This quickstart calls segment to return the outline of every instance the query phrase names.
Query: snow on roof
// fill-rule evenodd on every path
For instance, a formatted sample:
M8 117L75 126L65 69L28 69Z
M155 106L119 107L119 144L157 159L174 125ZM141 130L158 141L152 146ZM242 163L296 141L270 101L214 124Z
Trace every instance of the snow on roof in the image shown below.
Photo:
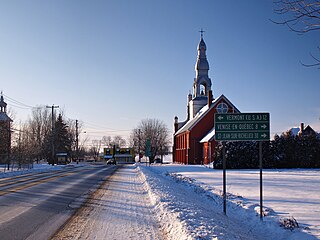
M56 153L56 156L67 156L69 154L65 153Z
M297 135L301 132L301 128L299 127L294 127L288 130L292 132L290 133L294 136L299 136ZM308 125L304 128L303 132L308 131L310 131L316 133L314 129L309 125Z
M181 133L192 129L193 126L197 124L208 111L209 109L208 104L207 104L202 108L201 108L194 118L190 119L187 123L176 132L175 135L177 135ZM241 112L226 98L223 94L213 101L210 107L210 109L216 106L217 103L222 99L223 99L233 108L235 112Z
M215 135L215 128L212 128L209 132L200 142L201 143L207 142L212 140Z
M204 107L200 109L198 113L196 114L194 118L190 119L186 124L177 131L176 135L180 133L184 132L192 128L195 124L200 118L208 109L208 105L205 105Z
M290 129L292 134L292 135L297 136L300 130L300 128L299 127L295 127Z

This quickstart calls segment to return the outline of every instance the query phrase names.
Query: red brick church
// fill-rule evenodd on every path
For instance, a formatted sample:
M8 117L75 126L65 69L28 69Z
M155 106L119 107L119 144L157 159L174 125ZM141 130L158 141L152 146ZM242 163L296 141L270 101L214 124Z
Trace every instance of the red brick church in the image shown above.
M195 68L196 74L193 85L193 94L188 94L187 113L187 118L184 122L179 122L177 117L175 117L174 122L173 160L172 162L184 164L207 164L214 161L214 156L215 142L214 137L215 133L214 124L214 113L236 113L240 112L223 94L215 99L214 100L211 88L212 85L211 80L208 75L209 67L206 55L206 45L201 31L201 38L198 47L198 54Z

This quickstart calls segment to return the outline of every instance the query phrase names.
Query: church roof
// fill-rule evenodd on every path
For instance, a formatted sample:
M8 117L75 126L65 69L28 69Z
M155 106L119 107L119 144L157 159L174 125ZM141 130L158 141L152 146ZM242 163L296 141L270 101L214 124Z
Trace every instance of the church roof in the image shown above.
M201 139L200 143L202 143L212 141L215 135L215 128L212 128L206 136L202 139Z
M201 39L198 45L198 50L202 49L200 48L203 47L204 47L206 51L206 45L202 37L201 38Z
M12 123L12 119L4 112L0 112L0 121L11 121Z
M196 63L195 68L197 70L209 70L209 64L206 58L198 58Z
M196 63L195 68L195 70L209 70L209 64L206 57L206 45L202 37L198 45L198 54Z
M213 108L223 99L227 104L233 108L235 112L240 112L223 94L216 99L214 100L213 101L209 109L208 105L209 104L207 104L199 110L199 112L191 119L182 127L174 134L177 135L181 133L186 131L190 131L206 114L209 110Z

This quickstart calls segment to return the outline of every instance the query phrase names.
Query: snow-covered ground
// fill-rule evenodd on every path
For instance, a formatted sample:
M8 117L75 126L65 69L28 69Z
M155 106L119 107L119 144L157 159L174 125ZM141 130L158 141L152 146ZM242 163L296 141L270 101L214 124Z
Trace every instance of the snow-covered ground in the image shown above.
M52 171L59 170L66 167L68 165L55 165L53 166L46 163L42 164L34 164L32 168L23 168L19 169L15 168L12 169L11 166L9 170L7 170L6 165L1 165L0 168L0 178L17 176L20 175L34 173L39 172Z
M165 165L152 165L148 167L142 164L138 166L145 176L149 191L157 210L159 220L165 224L165 228L177 239L282 239L320 239L320 169L306 170L295 169L291 170L265 170L263 174L264 182L264 204L267 216L261 222L258 214L259 210L259 170L227 170L227 190L228 194L227 217L223 213L221 193L222 187L222 171L205 168L204 166L190 166L169 164ZM300 228L289 229L279 226L287 219L291 220L293 216L297 221Z
M36 173L42 172L55 171L60 170L64 168L77 167L87 166L89 164L93 164L91 163L82 162L78 164L74 163L73 163L66 165L56 165L52 166L51 164L46 163L42 163L36 164L35 162L32 166L32 168L30 164L30 168L21 168L19 169L15 167L16 168L11 168L7 171L6 165L0 165L0 178L11 177L17 176L25 174Z
M320 239L320 169L263 170L263 175L265 216L261 222L259 215L259 170L227 170L227 188L228 194L227 217L223 212L221 192L222 188L222 171L210 169L203 166L192 166L169 164L147 166L143 164L136 164L136 169L144 191L149 194L151 205L159 222L161 229L167 239L226 239L230 240L237 239L291 239L295 240L306 239ZM28 173L34 171L47 171L61 169L62 166L36 165L33 170L23 172ZM286 229L280 225L288 219L289 223L293 218L297 220L300 228ZM119 206L123 214L137 216L138 212L133 212L131 208L127 211ZM97 231L105 232L109 222L114 222L109 218ZM1 173L0 177L17 174L17 170L15 173ZM288 223L288 227L293 226Z

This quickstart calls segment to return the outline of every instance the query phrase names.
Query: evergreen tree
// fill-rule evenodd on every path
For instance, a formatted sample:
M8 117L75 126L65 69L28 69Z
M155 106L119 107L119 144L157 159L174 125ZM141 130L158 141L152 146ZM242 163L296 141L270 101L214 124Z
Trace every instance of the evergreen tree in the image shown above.
M63 121L62 116L60 113L57 120L55 123L55 136L54 140L55 146L55 152L58 153L65 153L70 154L71 150L71 138L70 133L69 133L67 124Z
M276 135L272 141L263 142L263 168L320 168L320 139L316 134L308 135L299 135L297 136L293 135L291 131L287 131L280 136ZM227 168L235 168L239 169L248 168L259 168L258 142L250 141L245 142L226 142L226 152ZM218 143L215 149L215 158L214 167L221 169L223 165L222 144Z
M69 157L71 152L72 139L71 134L69 131L68 126L64 121L61 114L60 113L55 123L55 128L54 133L52 133L47 136L46 137L44 146L44 150L49 163L52 163L52 136L54 136L54 144L55 154L58 153L67 153Z

